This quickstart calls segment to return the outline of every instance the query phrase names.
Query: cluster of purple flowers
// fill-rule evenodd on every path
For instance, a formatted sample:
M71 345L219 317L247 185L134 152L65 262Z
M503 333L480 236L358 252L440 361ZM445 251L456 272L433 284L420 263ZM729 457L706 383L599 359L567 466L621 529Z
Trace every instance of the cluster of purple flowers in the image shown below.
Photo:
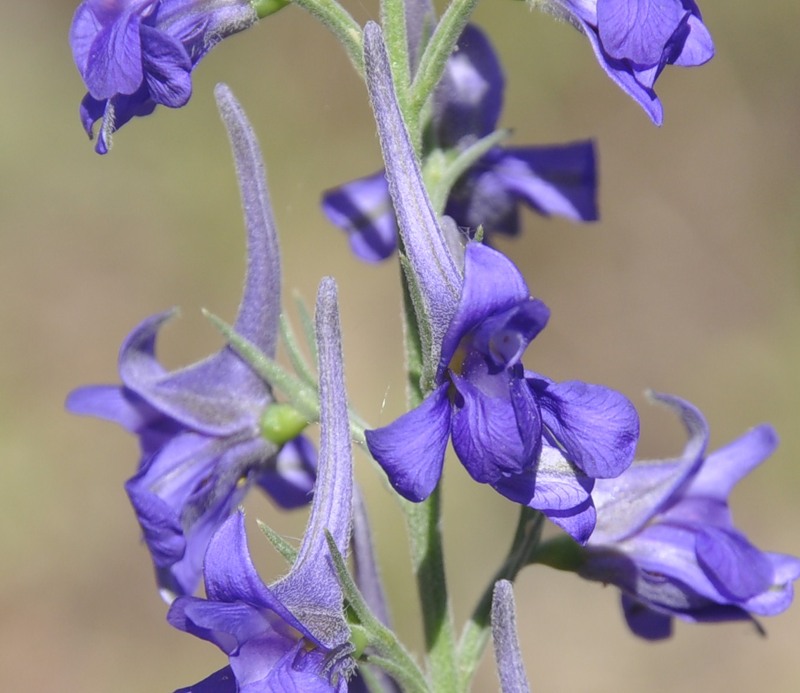
M469 475L515 503L539 512L564 530L568 538L539 547L527 558L620 587L625 617L633 633L652 640L669 636L672 620L717 621L776 614L789 606L800 566L798 558L758 550L734 525L727 503L732 486L773 452L778 438L767 425L707 456L708 426L697 408L674 396L654 396L677 412L689 433L686 448L678 459L633 462L640 431L638 414L628 398L613 389L576 380L559 383L523 366L522 356L551 316L510 259L482 241L494 233L519 233L519 204L584 222L597 218L594 149L589 141L551 147L487 148L457 180L439 210L432 204L400 104L381 28L371 21L363 28L364 70L386 170L325 193L322 206L329 218L346 231L354 252L364 260L383 260L399 248L421 362L417 405L389 425L365 431L366 446L400 496L414 503L424 502L438 487L449 442ZM318 293L316 315L320 453L294 428L277 432L264 422L277 405L272 389L247 356L230 345L199 363L168 373L155 357L156 336L171 312L151 316L136 327L122 345L119 358L120 385L83 387L68 396L68 409L114 421L138 437L142 454L136 474L126 483L174 627L216 644L229 657L229 665L185 691L222 693L302 690L339 693L364 689L365 651L377 647L395 681L405 674L385 658L391 638L368 636L389 623L367 526L353 478L350 416L344 386L336 285L325 278ZM256 22L256 11L247 0L84 0L75 16L70 36L75 60L89 90L80 111L87 133L102 119L96 150L107 152L111 131L160 104L181 107L191 95L191 70L216 41ZM549 0L546 8L567 18L587 35L604 70L660 123L661 107L652 86L665 65L699 65L713 55L713 44L693 1ZM257 140L242 110L227 88L219 86L217 99L233 148L247 226L248 258L244 295L232 330L267 359L275 358L280 312L280 254ZM456 159L496 131L505 79L486 36L467 25L434 93L424 129L422 162L434 154ZM284 509L311 503L309 522L299 548L281 547L292 568L272 585L264 585L249 555L240 502L257 485ZM501 580L493 591L491 624L503 693L528 690L516 635L511 584ZM407 31L413 73L433 15L428 0L408 0ZM349 585L344 560L352 552L356 579ZM368 633L366 645L353 635L360 628ZM195 596L203 580L205 597Z

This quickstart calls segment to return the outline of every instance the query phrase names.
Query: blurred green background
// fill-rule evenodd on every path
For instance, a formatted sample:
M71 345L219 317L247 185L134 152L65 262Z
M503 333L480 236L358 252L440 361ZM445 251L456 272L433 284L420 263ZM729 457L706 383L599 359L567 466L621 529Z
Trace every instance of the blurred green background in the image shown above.
M232 320L243 274L243 231L230 153L211 95L214 83L227 80L244 105L261 138L284 251L284 285L312 301L321 275L332 274L340 281L348 385L354 405L376 426L389 422L404 407L396 267L359 265L317 208L321 190L379 168L378 146L363 87L332 38L299 9L291 8L217 47L194 74L195 95L188 107L132 122L116 135L113 152L100 159L81 130L76 111L84 91L65 40L75 3L69 0L4 3L0 12L0 73L3 92L0 137L0 308L3 358L0 362L0 562L0 688L5 691L164 692L199 680L225 662L213 647L169 628L153 584L150 562L122 487L137 463L136 441L108 423L69 416L62 410L65 393L83 383L116 382L116 352L124 336L145 316L173 305L183 306L183 317L164 331L161 354L169 366L182 365L218 349L221 339L198 313L202 306ZM615 386L643 407L642 456L667 455L682 448L683 433L668 413L648 408L641 394L648 387L683 395L705 410L716 447L764 420L775 424L783 441L778 452L739 487L732 498L738 523L761 548L800 554L800 425L800 291L800 157L797 28L800 5L784 0L764 4L703 0L702 11L716 41L717 58L699 70L668 69L657 85L667 114L661 130L605 76L578 32L516 2L484 0L475 17L496 43L509 79L503 125L515 128L513 143L552 143L593 136L599 148L602 222L585 228L528 214L523 238L504 246L554 313L550 325L529 349L525 364L556 379L578 378ZM516 588L521 643L533 689L541 691L703 691L798 690L800 607L766 622L767 640L746 624L678 626L672 641L654 646L630 637L620 615L616 591L540 568L523 571ZM444 528L455 612L461 622L507 548L517 510L492 491L471 483L459 464L446 464ZM401 517L362 453L356 467L366 488L398 629L416 648L420 641ZM279 516L265 499L248 502L250 523L257 515L290 536L300 536L305 515ZM278 559L254 532L251 541L267 579L281 569ZM487 657L474 690L496 690L492 659ZM348 3L360 22L378 15L375 2Z

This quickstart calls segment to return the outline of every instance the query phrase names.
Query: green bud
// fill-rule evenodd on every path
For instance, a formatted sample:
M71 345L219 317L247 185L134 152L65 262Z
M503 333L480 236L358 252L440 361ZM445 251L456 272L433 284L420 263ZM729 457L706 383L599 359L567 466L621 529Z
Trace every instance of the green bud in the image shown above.
M297 409L287 404L271 404L266 409L261 418L260 425L261 435L268 440L276 444L281 445L293 439L302 432L309 422Z
M362 625L350 623L350 641L354 648L352 655L354 659L359 659L368 645L370 645L370 639L368 631Z
M291 0L251 0L251 5L255 11L259 19L262 19L281 10L291 2Z

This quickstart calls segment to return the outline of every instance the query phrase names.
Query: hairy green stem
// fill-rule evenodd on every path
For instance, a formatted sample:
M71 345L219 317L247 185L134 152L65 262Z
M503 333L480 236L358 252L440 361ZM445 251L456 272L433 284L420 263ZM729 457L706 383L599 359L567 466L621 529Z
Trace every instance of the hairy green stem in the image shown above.
M478 0L452 0L437 26L423 54L411 88L410 113L413 122L417 122L421 112L428 98L440 80L446 63L477 4Z
M490 637L490 617L494 584L501 579L513 581L524 566L528 564L539 543L544 517L540 512L522 506L516 532L507 557L486 588L463 631L459 644L458 658L460 690L467 690L474 675L482 654Z
M360 26L346 10L335 0L292 0L293 3L303 8L330 30L339 40L345 49L350 60L360 75L364 74L362 30Z

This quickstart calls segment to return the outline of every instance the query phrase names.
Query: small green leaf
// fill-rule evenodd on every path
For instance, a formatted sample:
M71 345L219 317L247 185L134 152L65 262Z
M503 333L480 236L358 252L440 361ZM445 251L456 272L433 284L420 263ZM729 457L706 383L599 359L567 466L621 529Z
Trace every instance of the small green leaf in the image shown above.
M289 543L281 536L260 520L257 520L257 525L273 546L287 562L290 566L293 564L298 553L297 549Z

